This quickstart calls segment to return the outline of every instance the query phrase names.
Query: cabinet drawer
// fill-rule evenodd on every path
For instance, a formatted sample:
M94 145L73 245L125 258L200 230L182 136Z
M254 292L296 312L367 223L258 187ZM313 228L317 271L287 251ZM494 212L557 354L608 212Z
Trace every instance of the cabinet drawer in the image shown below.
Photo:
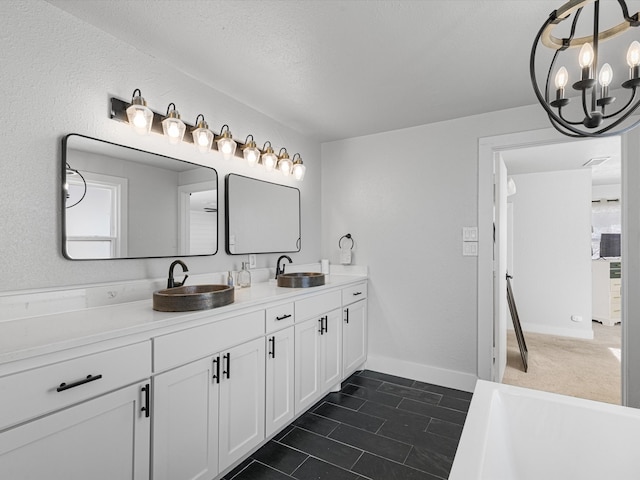
M346 306L347 305L352 303L363 299L367 297L367 283L365 282L359 284L348 287L345 287L342 291L342 304Z
M260 336L265 334L265 310L261 310L217 321L207 324L160 336L153 339L154 345L154 358L153 367L155 373L198 359Z
M266 309L266 329L267 333L275 331L291 325L294 323L294 303L287 303Z
M0 410L0 430L40 415L46 414L144 379L151 375L151 345L149 341L77 358L0 378L0 396L3 406Z
M341 305L341 291L335 291L300 300L295 302L295 316L297 322L303 321L340 307Z

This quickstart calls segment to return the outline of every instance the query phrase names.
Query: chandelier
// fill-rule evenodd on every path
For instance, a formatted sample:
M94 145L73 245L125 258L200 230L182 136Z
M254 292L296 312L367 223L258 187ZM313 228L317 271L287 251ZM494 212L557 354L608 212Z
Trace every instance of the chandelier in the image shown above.
M599 63L603 60L613 61L617 59L599 59L600 44L640 24L638 12L630 16L625 0L616 0L621 12L622 22L601 31L600 22L600 0L570 0L552 13L539 30L532 47L530 59L530 76L535 94L556 130L570 137L592 137L618 135L626 132L639 125L640 120L629 119L640 105L640 96L637 91L640 86L640 42L632 40L625 55L629 69L628 78L619 84L625 97L620 102L608 92L613 85L614 72L609 63ZM535 72L537 49L540 43L554 52L551 59L542 94ZM589 26L589 35L575 36L583 7L593 2L593 24ZM564 38L554 37L553 32L557 25L571 19L568 36ZM576 98L569 98L566 89L572 74L575 80L571 87L577 93ZM559 58L569 61L569 70L558 62ZM577 58L569 53L579 51ZM572 101L582 104L569 106ZM553 88L550 82L553 75ZM620 58L625 53L620 51Z

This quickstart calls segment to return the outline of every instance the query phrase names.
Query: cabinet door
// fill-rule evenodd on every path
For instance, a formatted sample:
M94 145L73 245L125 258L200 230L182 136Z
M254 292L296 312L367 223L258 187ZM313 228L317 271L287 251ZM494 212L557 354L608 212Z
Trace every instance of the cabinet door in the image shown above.
M294 388L295 394L294 399L296 415L304 411L312 405L321 394L320 377L320 337L321 319L305 321L304 323L295 325L295 379Z
M266 337L266 423L266 436L268 437L287 424L293 419L294 413L294 327L292 326Z
M220 406L219 413L219 467L222 471L241 458L264 439L265 427L265 343L264 338L259 338L226 351L221 356Z
M367 316L366 309L366 301L359 301L345 308L343 312L343 379L350 375L365 362L367 353L367 337L366 320Z
M212 479L218 472L218 384L213 375L219 374L216 362L220 359L216 356L200 360L156 376L154 380L154 399L153 424L154 430L153 453L153 480L179 480Z
M149 468L150 421L141 409L145 404L144 383L124 388L30 422L4 432L0 434L0 478L15 480L63 479L68 480L149 480Z
M323 393L330 390L341 382L342 378L342 321L340 309L335 309L325 315L325 327L321 333L320 344L321 371L320 388Z

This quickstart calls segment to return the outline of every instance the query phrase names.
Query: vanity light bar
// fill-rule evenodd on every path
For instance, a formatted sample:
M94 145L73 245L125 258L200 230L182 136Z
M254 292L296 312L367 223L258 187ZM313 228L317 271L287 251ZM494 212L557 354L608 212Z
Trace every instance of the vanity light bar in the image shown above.
M127 109L133 104L115 97L111 97L110 102L111 106L110 111L110 118L120 122L130 124L127 114ZM253 147L262 154L274 153L272 148L263 148L263 151L255 147L255 142L252 135L249 135L244 143L234 139L233 140L237 146L231 154L227 152L219 152L230 158L237 157L244 160L244 153L245 148L251 149ZM164 136L164 131L161 123L170 117L151 110L153 117L150 131ZM211 150L219 150L224 143L218 143L222 139L231 138L228 125L224 124L220 133L213 132L215 136L215 140L211 146ZM194 144L192 132L199 127L184 122L186 129L182 142ZM262 158L260 158L257 163L263 164ZM295 179L303 180L296 175ZM271 142L266 142L265 147L268 143L271 147ZM250 136L252 140L248 140Z

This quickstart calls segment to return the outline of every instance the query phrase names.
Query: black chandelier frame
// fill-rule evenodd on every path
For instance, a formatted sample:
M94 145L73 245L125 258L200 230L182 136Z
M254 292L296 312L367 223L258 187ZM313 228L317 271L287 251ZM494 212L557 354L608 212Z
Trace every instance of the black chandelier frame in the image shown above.
M613 130L630 117L640 106L640 98L636 99L640 82L640 70L636 66L631 79L620 84L624 88L630 90L630 98L623 107L612 113L605 113L606 107L615 101L615 97L609 97L607 88L603 89L602 96L598 98L596 75L598 68L598 46L600 41L604 41L625 31L629 28L640 26L640 12L630 16L625 0L617 0L622 12L623 22L602 32L599 31L599 16L600 0L594 1L594 14L593 35L575 38L575 33L579 18L584 6L592 0L570 0L561 7L551 13L535 37L530 56L530 77L536 97L545 110L554 128L564 135L571 137L599 137L620 135L640 125L640 120L618 130ZM573 47L580 47L586 43L592 43L594 55L590 76L573 84L573 89L581 92L584 119L577 121L568 120L563 115L562 108L570 102L569 98L560 97L551 101L549 97L551 76L560 52ZM538 45L542 39L544 45L555 50L546 78L544 96L540 90L535 72L535 59ZM573 18L569 37L560 39L552 36L551 31L557 24L571 17L573 13Z

